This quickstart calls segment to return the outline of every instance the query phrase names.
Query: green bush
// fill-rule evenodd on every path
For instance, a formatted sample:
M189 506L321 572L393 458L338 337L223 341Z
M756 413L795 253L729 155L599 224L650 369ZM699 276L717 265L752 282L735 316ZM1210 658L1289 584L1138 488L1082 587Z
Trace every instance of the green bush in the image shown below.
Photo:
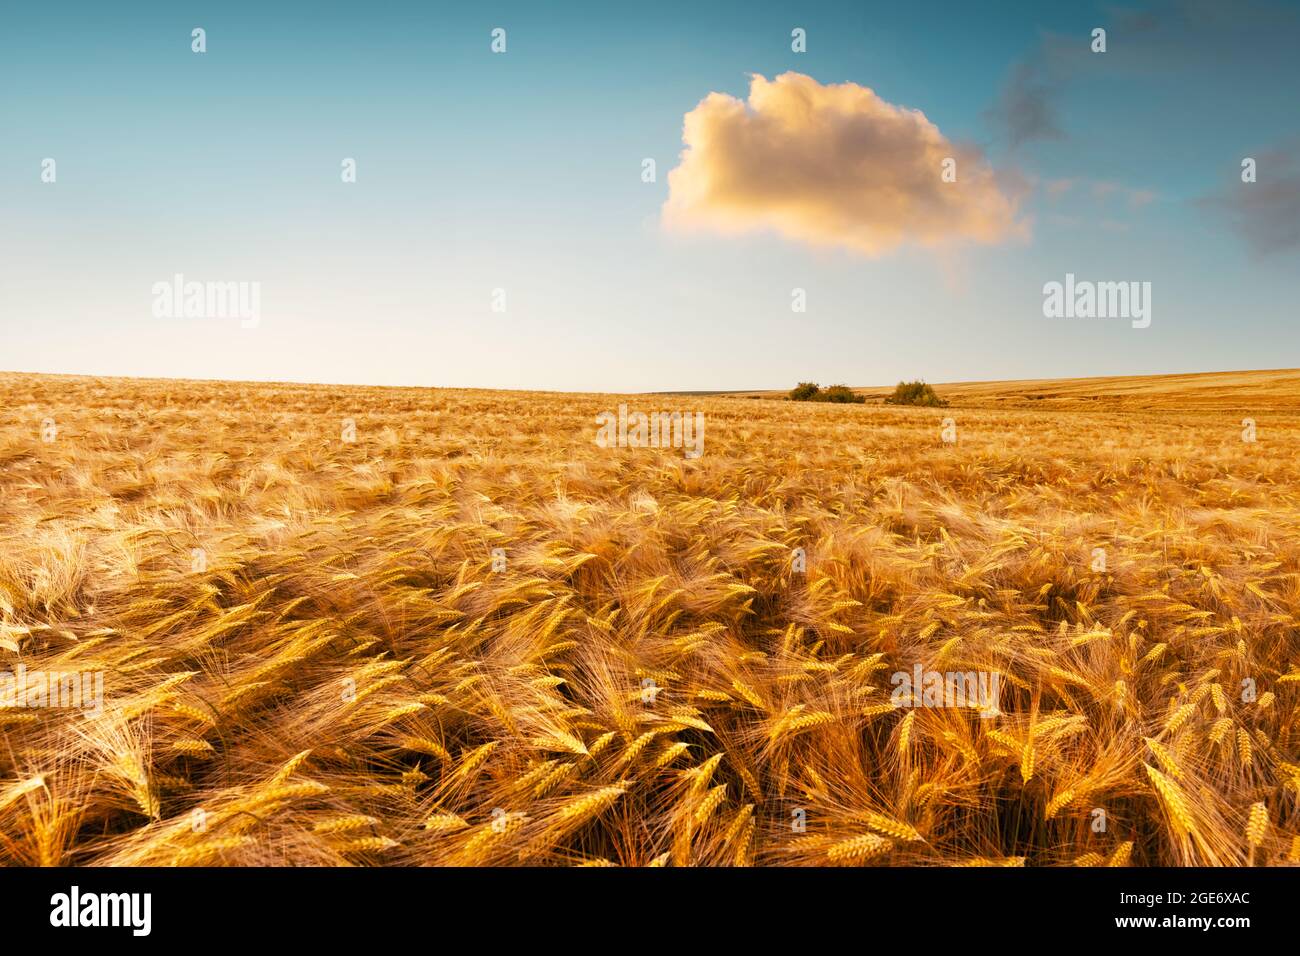
M911 382L899 382L893 394L885 399L885 404L933 407L947 407L949 403L938 396L930 385L918 380Z
M855 403L860 404L865 403L865 397L856 395L850 388L844 385L832 385L822 391L819 400L834 403Z
M856 395L847 385L832 385L823 390L817 384L809 382L800 382L788 395L789 400L837 403L853 403L860 404L865 403L865 397Z

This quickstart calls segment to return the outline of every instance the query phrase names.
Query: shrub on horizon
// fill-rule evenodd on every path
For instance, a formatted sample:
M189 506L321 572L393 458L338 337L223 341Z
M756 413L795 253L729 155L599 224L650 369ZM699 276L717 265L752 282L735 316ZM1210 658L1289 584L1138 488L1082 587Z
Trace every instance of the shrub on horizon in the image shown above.
M851 403L860 404L865 403L865 397L856 395L848 386L840 384L828 386L824 391L816 383L806 382L800 382L788 395L788 399L794 401L804 401L838 403Z
M829 385L819 396L817 400L834 403L850 403L861 404L865 403L865 396L858 396L847 385Z
M931 386L922 381L918 380L911 382L899 382L893 394L885 399L885 404L933 407L947 407L949 403L938 396Z

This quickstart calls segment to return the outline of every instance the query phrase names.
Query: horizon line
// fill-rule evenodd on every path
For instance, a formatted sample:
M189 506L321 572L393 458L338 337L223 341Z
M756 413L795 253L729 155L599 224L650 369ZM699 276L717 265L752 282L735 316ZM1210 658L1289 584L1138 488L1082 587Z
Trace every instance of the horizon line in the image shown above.
M300 381L276 379L234 379L123 375L71 372L48 372L13 370L0 370L0 376L20 376L77 379L109 379L146 382L277 385L302 387L391 389L396 390L436 390L591 395L681 395L720 396L786 392L790 388L716 389L665 389L629 392L577 389L385 384L330 381ZM1099 380L1131 380L1161 378L1178 378L1253 373L1300 373L1300 367L1215 369L1192 372L1156 372L1137 374L1100 374L1060 376L1040 378L1012 378L966 379L929 383L937 387ZM846 386L857 393L895 387L888 384Z

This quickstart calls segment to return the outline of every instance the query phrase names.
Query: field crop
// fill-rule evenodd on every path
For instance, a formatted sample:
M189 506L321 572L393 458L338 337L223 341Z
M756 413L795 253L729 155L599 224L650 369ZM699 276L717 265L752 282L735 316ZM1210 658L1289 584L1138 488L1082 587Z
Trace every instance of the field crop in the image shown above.
M100 674L103 707L0 707L0 862L13 865L1269 865L1300 861L1300 396L1293 374L1187 404L1131 381L1116 403L1037 386L1007 403L955 389L950 409L831 405L719 396L615 396L0 375L0 673ZM623 403L636 411L703 411L708 430L700 459L671 448L598 447L595 417ZM900 680L932 672L993 678L995 700L899 698Z

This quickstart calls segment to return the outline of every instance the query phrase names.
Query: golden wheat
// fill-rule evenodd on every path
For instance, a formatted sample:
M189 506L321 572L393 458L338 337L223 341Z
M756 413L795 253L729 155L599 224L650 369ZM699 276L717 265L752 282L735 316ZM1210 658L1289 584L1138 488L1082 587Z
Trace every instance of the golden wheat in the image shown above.
M0 708L0 863L23 865L1230 865L1295 863L1300 855L1300 663L1293 640L1300 617L1300 434L1289 377L1256 408L1238 407L1227 390L1192 410L1164 401L1033 400L1017 391L1004 405L972 386L970 404L942 410L818 405L721 397L642 397L88 379L0 374L0 671L103 674L103 713L37 706ZM704 410L708 431L702 459L668 449L603 449L593 443L595 414L622 403ZM997 676L993 708L894 692L914 671ZM1242 415L1260 419L1260 441L1240 441ZM940 439L942 417L958 421L960 442ZM57 440L42 441L43 418L58 422Z

